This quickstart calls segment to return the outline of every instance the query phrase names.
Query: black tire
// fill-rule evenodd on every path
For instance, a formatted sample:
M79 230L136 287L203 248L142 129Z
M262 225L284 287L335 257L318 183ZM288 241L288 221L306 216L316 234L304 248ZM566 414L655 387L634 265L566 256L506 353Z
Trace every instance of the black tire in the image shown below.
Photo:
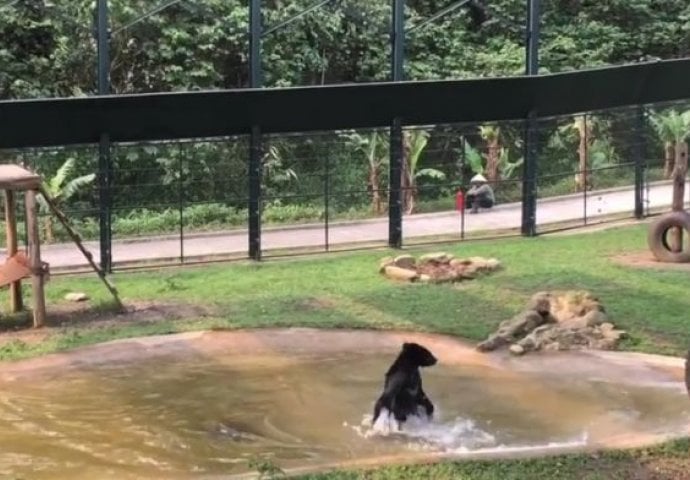
M672 252L666 240L666 234L668 230L674 227L679 227L685 230L685 235L690 236L690 214L684 211L675 211L664 215L651 224L648 233L648 245L651 251L657 260L667 263L690 263L690 249L681 249L681 252Z

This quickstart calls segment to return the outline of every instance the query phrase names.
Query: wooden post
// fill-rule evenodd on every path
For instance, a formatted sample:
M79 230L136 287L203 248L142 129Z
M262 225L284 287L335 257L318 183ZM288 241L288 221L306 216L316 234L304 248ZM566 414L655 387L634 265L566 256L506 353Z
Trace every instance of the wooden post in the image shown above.
M40 242L37 212L36 191L32 190L27 190L25 195L26 215L28 231L27 233L29 248L29 257L32 274L32 286L34 309L33 308L34 323L34 327L42 327L45 323L46 313L44 291L44 278L40 253Z
M684 201L685 185L688 167L688 144L684 141L676 143L675 154L675 163L673 171L673 190L672 211L684 211ZM683 228L674 228L672 232L671 250L674 252L681 252L683 249Z
M6 250L8 259L17 253L18 248L17 233L17 227L15 207L15 201L14 192L9 189L5 191L5 207L6 229ZM23 309L23 305L21 287L21 281L19 280L10 284L10 308L13 313L19 312Z

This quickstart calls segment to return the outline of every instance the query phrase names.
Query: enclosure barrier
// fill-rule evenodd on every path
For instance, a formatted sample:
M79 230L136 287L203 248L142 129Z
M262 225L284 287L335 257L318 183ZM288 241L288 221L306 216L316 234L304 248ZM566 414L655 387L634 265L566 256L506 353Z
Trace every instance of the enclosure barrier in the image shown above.
M185 93L166 93L0 102L0 145L3 162L23 162L40 170L43 163L79 158L79 172L98 172L97 190L81 196L83 203L93 205L71 213L87 228L97 229L102 263L110 267L113 257L120 266L143 261L187 261L234 255L259 259L263 250L272 254L318 248L324 250L379 245L385 236L391 246L432 239L477 237L500 228L530 235L573 224L580 225L619 215L640 217L663 204L664 186L646 115L690 98L690 59L683 59L529 77L305 87L263 90L255 89ZM473 171L470 158L480 139L478 124L492 124L515 138L500 176L493 181L499 203L490 216L452 212L455 193L466 186ZM394 169L398 163L376 159L378 182L363 182L361 188L342 188L348 156L357 146L356 134L368 142L377 135L390 135L390 124L399 120L402 136L386 143L399 146L424 137L423 131L434 131L424 151L423 169L430 177L399 182L411 173ZM152 234L123 227L134 206L179 218L177 236L158 237L155 242L130 239L133 233ZM549 136L555 128L568 130L564 137L582 131L575 156L582 160L573 168L555 169ZM248 229L228 232L223 221L216 222L221 232L185 232L185 228L201 230L211 227L193 216L214 216L198 206L219 204L215 217L242 216ZM559 185L574 181L582 201L581 214L565 214L568 197L560 195ZM302 217L324 221L324 234L318 234L313 224L261 231L262 222L297 223ZM369 202L375 218L360 220L361 212L350 212L347 206ZM310 215L289 211L297 198L309 199ZM94 210L111 212L120 225L115 233L109 215L93 226ZM631 209L611 208L612 198L631 198ZM421 197L428 203L409 216L407 207ZM602 145L599 129L604 117L610 145ZM519 145L519 137L531 121L526 144ZM423 213L434 200L443 212ZM410 154L408 144L403 152L388 152L392 158ZM66 257L55 246L55 263ZM113 234L127 237L112 245ZM224 243L243 244L242 250Z

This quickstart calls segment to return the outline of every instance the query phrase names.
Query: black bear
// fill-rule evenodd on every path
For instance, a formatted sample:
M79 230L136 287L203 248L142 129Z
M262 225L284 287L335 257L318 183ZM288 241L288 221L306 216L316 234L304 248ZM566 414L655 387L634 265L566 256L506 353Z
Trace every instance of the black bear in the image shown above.
M376 422L383 407L387 409L390 416L391 412L400 426L405 421L409 415L417 415L419 405L424 408L428 417L432 417L434 410L434 406L423 390L419 368L432 366L438 362L436 358L427 348L415 343L404 343L400 353L385 375L384 391L375 403L372 425Z

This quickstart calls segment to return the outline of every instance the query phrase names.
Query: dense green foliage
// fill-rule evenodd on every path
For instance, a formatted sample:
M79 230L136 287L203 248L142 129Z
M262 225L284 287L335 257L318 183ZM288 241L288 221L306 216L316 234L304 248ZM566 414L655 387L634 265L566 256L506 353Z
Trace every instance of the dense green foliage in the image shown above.
M144 0L110 0L112 93L130 93L247 87L247 2L236 0L183 0L127 28L123 27L154 6ZM385 206L387 178L387 133L344 132L294 137L272 137L264 143L264 212L288 208L296 214L284 215L287 221L323 216L324 190L330 188L330 217L355 217L378 212ZM604 2L580 0L552 0L543 2L540 63L543 73L648 59L686 56L690 50L690 4L684 0L615 0ZM220 141L169 145L117 146L114 150L115 174L113 195L116 219L135 218L143 208L155 215L212 203L211 210L235 212L227 218L224 213L209 220L209 224L234 224L233 216L244 217L247 197L247 139L235 138ZM264 37L262 51L266 87L388 80L390 56L388 29L391 5L385 0L336 0L290 25ZM0 10L0 99L92 95L96 89L96 55L94 35L94 0L51 2L44 0L21 0ZM464 9L408 34L405 77L412 80L521 74L524 68L523 27L526 14L523 0L488 1L489 20L478 28ZM431 128L425 145L410 162L408 209L445 201L479 168L468 160L461 169L462 152L478 152L480 163L505 181L520 178L522 124L503 124L496 139L477 126ZM540 190L561 186L557 193L570 193L583 187L572 178L581 165L576 131L564 127L574 124L572 117L540 123ZM600 115L590 147L590 168L628 165L638 141L632 111ZM95 147L46 151L0 152L1 162L25 161L51 178L68 158L76 158L75 176L97 172L97 153ZM98 182L94 182L66 204L71 215L95 224L98 204ZM263 25L271 27L313 3L309 0L263 1ZM439 0L407 0L406 25L417 24L447 4ZM664 150L648 124L648 160L661 161ZM514 199L518 187L515 182L497 185L500 201ZM606 172L593 176L590 184L606 184ZM629 177L629 165L607 174ZM415 135L409 134L407 154L412 152ZM145 218L140 217L141 233L146 233ZM466 137L470 150L463 148L462 139Z
M111 0L113 90L117 93L239 87L247 86L247 2L238 0L208 0L182 1L123 31L118 29L155 5L145 0ZM588 66L636 61L642 58L667 58L685 56L690 50L690 6L685 0L613 0L602 2L583 0L552 0L543 2L541 64L544 71L560 71ZM389 66L388 29L391 5L385 0L342 0L317 10L297 22L264 38L263 52L266 86L352 82L388 79ZM81 95L95 92L95 43L93 39L94 0L51 2L44 0L20 0L13 6L4 8L0 15L0 98ZM491 20L480 28L474 28L466 11L461 10L410 34L406 75L410 79L442 78L522 73L523 67L522 29L526 17L524 0L495 0L487 3ZM263 2L263 25L269 27L314 3L308 0L272 0ZM407 0L406 8L407 25L412 25L448 4L440 0Z

